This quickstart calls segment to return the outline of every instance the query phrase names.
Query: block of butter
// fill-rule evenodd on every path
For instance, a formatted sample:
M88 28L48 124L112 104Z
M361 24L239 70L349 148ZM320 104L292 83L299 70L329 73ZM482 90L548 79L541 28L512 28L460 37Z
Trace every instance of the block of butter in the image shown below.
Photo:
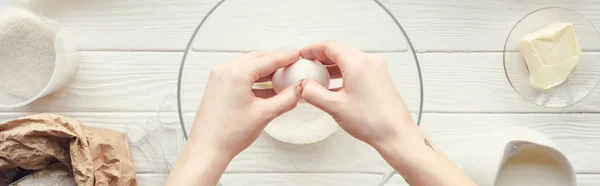
M580 60L581 53L581 49L574 31L572 23L566 22L556 22L536 31L522 37L519 44L521 52L525 59L530 75L530 84L536 89L542 91L549 91L554 87L564 82Z

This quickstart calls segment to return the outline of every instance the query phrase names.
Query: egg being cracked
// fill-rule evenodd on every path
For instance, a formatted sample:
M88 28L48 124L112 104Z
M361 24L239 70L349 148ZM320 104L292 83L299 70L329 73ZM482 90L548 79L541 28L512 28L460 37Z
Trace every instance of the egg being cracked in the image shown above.
M300 59L292 64L286 67L277 70L274 74L272 79L272 83L274 91L278 93L282 91L287 87L297 85L301 80L308 79L312 79L317 81L321 85L326 88L330 87L329 86L330 80L330 76L328 71L324 65L319 62L314 61L305 59Z
M340 128L333 119L328 114L309 104L301 101L294 109L274 119L272 123L267 126L264 131L272 137L283 142L294 144L311 144L323 140L332 134ZM321 85L328 88L330 84L330 76L328 71L324 65L319 62L305 59L299 59L298 61L286 67L277 70L274 74L272 80L272 86L275 92L279 93L288 87L297 85L301 80L308 79L312 79L317 81Z

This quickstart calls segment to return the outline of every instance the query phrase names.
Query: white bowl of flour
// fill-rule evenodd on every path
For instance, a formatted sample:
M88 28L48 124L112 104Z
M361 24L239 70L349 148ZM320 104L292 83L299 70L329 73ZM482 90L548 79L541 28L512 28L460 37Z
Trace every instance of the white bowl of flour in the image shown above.
M0 108L12 108L24 106L61 88L69 81L76 71L78 60L77 50L74 44L69 40L67 31L58 23L49 19L24 10L14 8L0 10Z

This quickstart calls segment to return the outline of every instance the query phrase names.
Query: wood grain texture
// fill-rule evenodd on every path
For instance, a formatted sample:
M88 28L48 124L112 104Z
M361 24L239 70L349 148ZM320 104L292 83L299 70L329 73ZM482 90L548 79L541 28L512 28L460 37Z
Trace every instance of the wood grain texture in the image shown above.
M578 174L577 177L577 182L578 186L595 186L599 184L600 182L600 175L592 174Z
M277 140L264 133L259 137L255 143L233 159L226 171L229 173L306 173L312 172L325 173L358 173L381 174L386 173L392 170L389 166L380 156L375 150L366 144L353 138L345 132L340 130L335 133L327 139L317 143L306 145L297 145L285 143ZM184 115L184 121L192 121L195 116L195 113L188 113Z
M467 149L476 148L469 146L470 142L476 140L481 137L485 137L486 133L503 127L512 126L521 126L528 127L541 132L552 138L557 145L566 155L573 165L574 168L577 173L597 173L598 167L589 163L595 158L584 156L600 153L595 147L600 145L600 140L595 133L600 132L600 128L595 127L597 114L432 114L424 114L421 127L444 152L454 161L459 164L463 161L468 161L468 154L465 154Z
M368 51L404 51L408 49L407 43L401 31L384 10L371 0L294 0L282 2L278 1L230 0L220 5L204 24L195 38L192 49L202 51L234 51L271 50L281 47L302 47L306 45L325 40L338 40Z
M382 186L410 186L402 177L401 175L397 174L396 174L384 185Z
M382 175L374 174L341 173L277 173L273 174L255 173L242 173L238 174L224 174L220 182L225 186L266 185L271 185L275 186L279 185L302 186L306 185L323 186L345 186L347 185L374 186L378 185L383 177Z
M0 109L0 112L67 112L82 111L105 112L128 112L157 111L163 109L176 111L177 105L176 100L178 75L182 52L83 52L79 69L71 83L60 91L25 107L13 109ZM530 103L515 92L509 83L504 72L501 53L437 53L433 54L419 54L424 85L424 112L490 113L495 112L509 113L552 112L599 112L600 96L599 91L594 91L583 101L573 106L561 109L547 109ZM225 53L195 52L190 55L185 68L183 93L184 110L192 111L197 108L210 71L216 64L228 62L242 53ZM415 67L409 54L405 53L376 53L388 61L390 71L396 84L411 110L416 111L419 103L418 81ZM592 53L595 57L600 53Z
M164 100L170 104L176 104L177 79L182 52L175 52L150 53L146 52L83 52L77 72L69 84L62 89L27 106L13 109L0 109L0 111L7 111L14 112L18 111L39 112L74 111L158 111Z
M600 172L600 160L597 156L600 152L597 147L600 143L600 128L594 126L600 118L600 114L444 114L428 113L423 116L422 128L441 149L456 163L469 160L464 150L474 148L469 146L470 142L484 136L487 132L508 126L526 126L544 133L553 139L566 155L573 165L577 173L595 174ZM364 143L354 139L343 131L339 131L331 137L319 143L308 145L293 145L280 142L264 134L258 139L256 143L236 157L227 169L227 173L275 173L279 172L298 173L385 173L391 169L376 151ZM85 125L109 128L124 131L139 125L148 126L155 122L165 127L158 130L148 132L151 136L149 143L153 145L154 149L144 144L130 146L135 160L138 173L157 173L166 172L166 166L158 144L163 144L166 159L171 163L175 161L179 149L183 144L176 113L159 116L154 113L107 113L59 112L57 113L80 120ZM28 113L0 113L0 120L6 120L30 114ZM187 120L191 120L195 115L191 113L185 115Z
M465 161L470 161L465 151L474 147L469 146L470 142L485 136L486 132L508 126L526 126L544 133L554 140L567 156L578 173L597 173L600 169L594 162L599 151L595 147L600 144L600 140L596 133L600 133L600 129L594 127L597 114L570 114L566 115L556 114L431 114L425 113L422 122L421 127L444 152L455 162L459 164ZM254 161L265 162L276 162L290 166L297 170L313 170L337 172L355 171L366 172L378 172L388 170L387 166L371 148L355 140L342 131L340 131L333 136L322 142L311 146L294 148L295 146L281 143L269 138L262 138L254 145L240 155L230 167L231 171L237 170L252 171L262 171L262 169L254 170L249 163ZM274 152L267 153L268 144L277 145ZM281 166L269 171L286 171L285 167ZM319 159L315 159L314 154L318 154ZM365 167L362 163L371 164ZM327 162L327 164L319 163L320 161ZM337 166L338 163L345 166ZM303 154L313 154L304 156Z
M501 51L509 31L521 17L536 9L551 6L559 6L571 8L581 13L596 25L600 24L600 1L588 0L577 1L561 0L486 0L482 1L464 0L451 1L431 0L382 0L406 29L419 54L424 80L426 113L423 118L422 127L439 147L455 162L469 161L464 151L471 148L468 144L491 131L506 126L527 126L543 132L553 138L570 159L578 173L578 185L600 185L599 137L597 124L600 95L595 91L581 103L565 109L546 109L533 105L522 98L512 89L503 72ZM218 0L136 1L132 0L84 1L47 0L25 5L16 0L0 0L0 6L24 6L64 24L70 31L80 50L102 52L83 52L80 68L72 82L64 89L23 108L0 110L0 121L39 112L54 112L78 119L87 125L130 131L137 126L148 130L149 140L137 145L130 144L135 161L140 185L163 185L168 169L158 146L164 146L165 158L172 164L183 142L176 111L176 84L182 53L196 26ZM324 1L290 1L286 4L273 0L262 1L228 0L229 5L223 7L210 19L194 46L196 50L219 51L223 53L201 52L191 58L192 76L200 87L206 83L208 73L214 64L228 61L240 54L223 52L300 46L317 40L336 39L366 50L375 51L390 62L390 70L410 109L418 105L414 67L402 65L407 59L407 53L388 53L406 50L406 44L392 22L371 0L351 1L332 0ZM378 180L378 174L390 168L372 148L340 131L321 143L300 147L279 142L265 134L251 147L236 158L223 178L233 184L283 185L309 183L325 185L366 185ZM185 103L186 120L191 120L198 101L191 98L191 103ZM202 88L193 87L184 93L199 98ZM406 185L400 177L393 177L391 185ZM598 50L597 45L586 45L587 49ZM238 3L246 8L238 10ZM590 40L589 35L579 36ZM321 6L312 6L318 2Z
M226 173L221 178L220 183L224 186L245 186L249 185L272 186L279 186L283 185L290 186L303 186L307 185L316 186L345 186L349 185L366 186L374 186L378 185L383 177L382 175L374 174L346 173L265 173ZM137 174L137 184L143 186L162 186L166 180L168 175L164 174ZM188 178L191 179L199 179L197 178Z
M304 185L308 184L313 185L341 186L352 185L368 186L377 184L378 178L381 179L381 176L370 174L357 174L355 173L339 174L307 173L295 174L260 174L252 173L250 174L224 174L221 180L224 186L228 186L233 183L236 185L270 185L274 186L285 185ZM162 174L137 174L137 181L138 185L147 186L162 186L168 175ZM588 174L576 174L578 186L596 186L600 181L600 175ZM385 186L409 186L399 175L392 177L392 178ZM251 183L258 183L256 184L249 184Z
M336 0L320 1L319 3L328 6L316 6L313 1L302 4L291 2L287 4L273 0L261 1L229 0L207 23L201 41L211 41L209 45L202 43L197 47L204 50L243 50L270 49L287 45L301 44L313 40L338 39L365 49L387 51L405 48L403 42L393 42L403 37L393 23L371 0L349 1ZM81 50L159 50L164 51L183 50L197 25L218 0L186 0L164 1L157 0L141 1L130 0L97 2L93 1L63 1L59 0L41 1L33 5L22 5L16 0L4 0L0 5L16 5L28 7L62 23L70 29ZM413 0L382 0L383 4L387 6L407 31L418 51L501 51L508 33L520 18L537 9L552 6L559 6L573 9L581 13L596 25L600 24L599 2L592 0L573 1L565 0L538 0L530 1L508 0L489 0L479 1L467 0L449 1L431 0L427 1ZM300 11L310 12L302 17ZM243 4L250 8L238 9ZM270 17L262 22L258 18ZM247 16L237 18L234 14ZM298 9L288 9L295 5ZM329 16L321 19L317 16ZM294 20L293 24L285 20Z
M64 25L70 32L80 50L156 50L160 51L183 50L187 44L192 33L205 14L216 4L219 0L180 0L172 1L150 0L146 1L126 0L91 1L75 1L55 0L33 1L28 4L22 4L17 0L3 0L0 4L25 7L57 21Z
M407 31L417 50L422 52L433 51L443 52L450 51L502 51L504 44L509 32L520 19L532 11L542 8L555 6L573 9L581 13L595 25L600 24L600 14L598 10L600 2L592 0L573 1L567 0L531 0L527 1L515 0L485 0L479 1L463 0L453 1L433 0L429 1L411 0L396 1L392 0L381 1L393 12L402 25Z
M424 108L425 112L508 112L512 113L543 112L596 112L600 111L598 106L600 103L600 91L593 91L589 96L579 103L570 107L553 109L541 107L531 103L517 93L511 86L505 74L502 58L502 53L440 53L438 54L419 54L423 75L425 98ZM587 53L593 57L600 57L597 53ZM596 71L598 67L586 67ZM586 70L584 67L578 70Z
M578 186L597 186L600 181L600 175L590 174L577 174L576 177ZM397 175L396 175L386 184L383 186L409 186L406 182L401 176Z
M181 59L183 54L179 52L82 52L78 70L73 79L66 87L25 107L10 109L0 109L0 112L55 112L59 111L82 112L92 111L97 112L134 112L168 110L177 111L177 84ZM211 69L217 64L229 62L242 53L213 53L195 52L190 54L186 63L182 93L184 110L189 111L195 111L200 101ZM408 53L392 53L380 55L387 59L390 71L395 77L394 82L402 93L410 109L416 112L419 108L420 94L416 64L412 62L412 55Z
M142 173L138 173L136 176L137 185L144 186L164 186L164 184L168 176L168 174L152 174Z
M229 50L240 51L267 49L290 46L301 46L311 42L334 39L348 42L367 50L396 51L406 50L407 46L400 31L387 14L371 0L351 1L345 0L311 1L289 1L285 3L274 1L258 1L232 0L224 3L205 24L195 48L202 50ZM20 4L17 0L0 2L9 5L27 7L43 15L63 23L71 32L80 50L90 51L123 50L181 51L185 48L196 27L212 7L217 4L218 0L206 0L146 1L141 2L132 0L99 2L73 1L64 2L59 0L41 1L30 4Z

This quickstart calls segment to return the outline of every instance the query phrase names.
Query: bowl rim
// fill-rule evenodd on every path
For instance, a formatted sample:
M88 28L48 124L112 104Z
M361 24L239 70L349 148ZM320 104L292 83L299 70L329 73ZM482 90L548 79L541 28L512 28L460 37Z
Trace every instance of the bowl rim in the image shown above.
M188 138L187 129L186 129L184 120L183 115L181 92L182 86L182 75L184 70L185 64L186 59L188 54L192 48L192 44L199 31L208 18L219 8L226 0L220 0L215 6L211 8L198 24L188 42L183 55L180 66L179 71L177 87L177 106L179 119L184 138L186 141ZM409 37L407 33L398 20L388 8L382 3L378 0L373 0L393 21L397 26L402 33L407 42L409 48L412 55L414 59L417 71L419 82L419 105L416 122L417 126L420 126L422 119L424 99L424 94L423 81L421 69L416 50ZM391 171L383 174L383 177L381 181L378 185L385 185L394 175L399 174L395 171ZM219 181L218 186L223 186Z

